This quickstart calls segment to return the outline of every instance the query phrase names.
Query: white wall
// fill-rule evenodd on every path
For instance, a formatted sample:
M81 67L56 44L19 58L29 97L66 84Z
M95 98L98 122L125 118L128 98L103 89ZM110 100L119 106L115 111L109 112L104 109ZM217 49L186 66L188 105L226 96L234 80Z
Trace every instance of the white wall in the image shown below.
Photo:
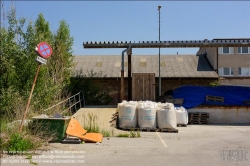
M246 124L250 124L250 108L244 107L240 108L194 108L186 110L190 113L191 112L204 112L209 113L209 124L230 124L239 123Z

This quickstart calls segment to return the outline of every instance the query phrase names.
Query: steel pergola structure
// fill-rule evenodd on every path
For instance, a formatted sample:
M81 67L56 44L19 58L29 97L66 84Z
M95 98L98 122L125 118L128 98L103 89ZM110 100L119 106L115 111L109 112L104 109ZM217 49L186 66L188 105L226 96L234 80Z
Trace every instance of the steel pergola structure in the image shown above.
M191 48L200 47L198 48L214 47L219 48L217 47L250 47L250 38L233 38L231 39L220 39L206 40L208 39L202 40L189 40L167 41L144 41L136 42L126 41L124 42L120 41L114 42L116 41L100 42L96 42L91 41L83 42L83 46L85 49L106 48L124 48L126 49L122 51L122 61L121 80L121 100L125 99L124 98L124 53L127 52L128 58L128 100L132 100L132 85L131 70L132 72L131 65L131 59L132 49L135 48ZM217 59L218 57L218 49L217 50Z

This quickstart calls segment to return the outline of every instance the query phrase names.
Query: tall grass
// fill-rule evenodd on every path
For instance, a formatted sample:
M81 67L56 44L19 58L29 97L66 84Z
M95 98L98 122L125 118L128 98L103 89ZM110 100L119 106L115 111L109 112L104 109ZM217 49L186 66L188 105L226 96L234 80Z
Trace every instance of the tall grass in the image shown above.
M84 125L84 129L88 131L86 132L98 133L100 132L100 128L98 123L98 119L99 119L97 115L95 115L92 113L88 113L87 116L84 116L84 120L83 125Z
M84 114L83 122L82 123L84 127L85 130L87 130L87 132L92 133L100 133L105 137L113 137L114 135L114 129L111 131L110 131L106 129L101 129L99 122L98 124L99 118L98 116L93 114L94 113L88 113L86 117Z

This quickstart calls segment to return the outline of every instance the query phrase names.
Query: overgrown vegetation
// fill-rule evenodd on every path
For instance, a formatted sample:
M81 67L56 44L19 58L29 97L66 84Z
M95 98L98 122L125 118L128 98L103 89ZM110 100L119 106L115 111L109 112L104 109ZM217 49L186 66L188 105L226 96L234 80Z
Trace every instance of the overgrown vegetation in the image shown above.
M140 132L139 131L135 131L133 128L129 133L121 133L116 136L117 137L124 137L137 138L141 137Z
M49 26L49 22L46 21L43 14L39 14L38 17L34 23L24 18L17 19L14 6L11 9L7 14L8 27L4 27L2 23L0 29L1 35L0 40L1 44L0 57L0 65L1 63L0 71L1 75L0 80L0 115L2 116L6 115L13 120L20 117L20 113L24 111L37 67L38 62L34 62L37 55L35 48L37 44L43 41L47 42L52 46L53 52L52 56L48 60L47 64L41 67L32 98L30 108L30 113L39 112L43 109L51 105L56 103L66 96L68 96L68 88L70 83L70 79L72 60L72 51L73 39L70 35L69 27L64 20L60 21L60 25L55 34L53 34Z
M112 97L108 94L111 92L111 87L105 87L105 91L101 91L104 89L94 82L95 78L101 79L107 77L101 71L99 72L95 72L92 70L88 71L88 73L83 73L81 69L80 71L76 72L74 78L71 78L71 87L70 87L72 94L74 94L80 91L83 91L86 105L107 105L112 101Z
M219 86L221 84L217 81L213 81L215 82L211 82L209 85L209 86L214 87Z
M12 4L10 11L6 13L6 20L1 20L0 31L0 92L0 109L1 135L0 137L1 149L14 149L35 148L34 141L38 146L41 142L50 140L49 136L44 137L47 131L41 130L36 130L25 127L20 135L16 134L20 126L20 123L11 127L7 126L8 123L21 119L26 106L38 64L35 60L38 54L35 50L38 43L47 42L52 47L53 53L51 57L47 59L47 64L41 66L26 119L37 115L44 114L43 110L53 105L58 103L67 97L82 90L85 96L86 104L92 105L93 104L97 105L108 104L112 99L107 92L102 92L100 87L93 82L95 77L103 77L102 73L96 73L92 71L86 74L81 73L76 73L76 79L71 78L72 74L73 44L73 39L70 35L70 29L68 24L63 20L60 21L58 29L51 31L49 22L45 20L43 14L39 14L36 20L33 22L25 18L17 18L15 8ZM101 132L105 136L110 136L113 134L108 131L100 130L99 127L91 124L87 129L90 131ZM51 115L61 110L66 106L61 106L58 110L52 110ZM2 4L1 9L4 8ZM50 137L54 136L50 134Z
M42 124L36 123L36 125L31 127L33 127L33 129L32 129L28 127L32 125L25 126L23 132L19 133L20 122L16 121L11 123L7 123L9 122L5 120L1 121L0 122L1 129L0 142L0 149L6 151L11 154L17 154L21 152L22 151L27 151L38 148L39 147L43 144L51 140L56 137L56 131L49 131L49 129L46 130L43 126L47 124Z
M37 114L41 114L41 111L50 106L57 103L70 94L69 89L73 54L72 53L73 39L70 35L70 28L64 20L60 21L58 29L53 34L50 29L49 22L46 21L43 14L39 14L36 20L33 22L25 18L17 18L16 15L15 8L12 4L12 7L8 13L6 13L6 27L5 23L1 22L0 31L0 74L0 109L1 135L0 139L1 145L1 149L12 150L27 150L37 147L37 145L44 140L38 140L40 137L31 133L29 129L25 127L22 133L17 134L20 126L20 123L11 127L7 126L8 123L20 119L22 117L30 92L38 64L35 60L37 53L34 48L40 43L44 41L51 45L53 52L52 56L48 59L47 64L41 66L40 70L30 105L29 110L28 118Z
M85 130L90 133L100 133L105 137L113 137L114 135L114 129L111 131L100 127L100 124L98 122L98 116L93 114L94 113L88 113L87 116L84 115L82 123Z
M130 134L126 133L121 133L116 136L118 137L129 137Z

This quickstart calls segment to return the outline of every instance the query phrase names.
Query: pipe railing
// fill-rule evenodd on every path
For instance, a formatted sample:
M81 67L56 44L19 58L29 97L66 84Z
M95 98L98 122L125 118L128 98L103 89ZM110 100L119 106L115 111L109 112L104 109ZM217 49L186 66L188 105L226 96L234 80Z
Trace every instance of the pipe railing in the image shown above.
M69 102L70 104L70 106L61 112L61 114L65 112L75 106L75 109L77 109L76 107L78 103L80 104L80 108L82 107L81 103L82 101L84 102L84 106L85 106L85 102L84 95L82 91L79 92L68 98L48 108L43 111L44 112L45 112L57 106L66 103L64 102ZM71 103L72 99L74 103L71 104Z

